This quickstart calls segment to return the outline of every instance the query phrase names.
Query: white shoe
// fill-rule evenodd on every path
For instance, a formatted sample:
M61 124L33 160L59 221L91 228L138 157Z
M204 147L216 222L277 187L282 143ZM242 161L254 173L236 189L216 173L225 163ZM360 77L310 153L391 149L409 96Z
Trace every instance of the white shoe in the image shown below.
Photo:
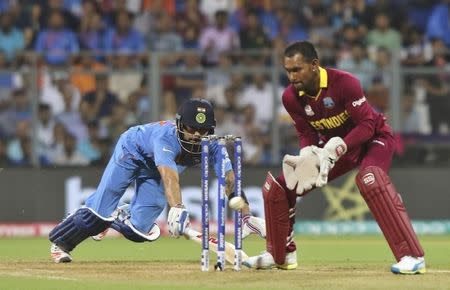
M391 268L392 273L397 274L421 274L426 272L425 259L422 257L403 256L398 263L392 265Z
M71 255L67 252L64 251L59 247L55 244L52 244L50 249L51 257L54 261L56 263L67 263L72 261L72 259Z
M277 265L275 262L273 256L268 252L266 251L261 254L257 256L250 257L241 263L249 268L262 269L266 269L277 268L281 269L288 270L296 269L298 265L297 262L297 258L296 251L288 253L286 255L285 263L282 265Z

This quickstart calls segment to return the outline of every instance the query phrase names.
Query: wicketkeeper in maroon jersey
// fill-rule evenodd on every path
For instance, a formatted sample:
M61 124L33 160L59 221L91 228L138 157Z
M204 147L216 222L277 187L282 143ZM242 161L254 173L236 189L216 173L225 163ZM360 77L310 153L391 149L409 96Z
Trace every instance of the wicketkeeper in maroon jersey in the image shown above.
M282 98L284 106L294 121L299 138L300 152L298 156L286 155L283 160L283 174L275 179L269 171L263 187L263 195L265 207L267 252L250 258L243 263L249 267L260 269L277 267L283 269L295 269L297 265L296 246L293 240L293 226L295 222L295 212L296 198L305 194L315 187L319 187L355 168L360 168L356 178L356 184L384 235L397 261L391 268L392 273L414 274L426 272L423 250L412 227L401 198L388 176L395 145L393 134L383 115L375 111L366 100L359 80L349 73L339 70L321 67L315 47L310 42L303 41L290 44L284 51L284 67L291 84L285 89Z

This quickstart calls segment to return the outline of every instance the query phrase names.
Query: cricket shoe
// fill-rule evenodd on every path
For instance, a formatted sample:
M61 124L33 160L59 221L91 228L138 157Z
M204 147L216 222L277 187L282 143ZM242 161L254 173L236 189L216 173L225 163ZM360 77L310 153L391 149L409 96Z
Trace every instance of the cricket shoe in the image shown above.
M55 244L53 242L50 249L51 257L54 261L56 263L67 263L72 261L72 257L71 256L68 252L64 251L59 247Z
M250 257L244 261L243 260L243 265L249 268L260 269L269 269L276 268L286 270L291 270L296 269L298 265L297 262L297 258L296 251L291 252L286 254L285 263L281 265L276 264L273 257L269 252L266 251L261 254L257 256Z
M395 274L422 274L426 272L425 259L422 257L403 256L398 263L392 265L391 268L391 272Z

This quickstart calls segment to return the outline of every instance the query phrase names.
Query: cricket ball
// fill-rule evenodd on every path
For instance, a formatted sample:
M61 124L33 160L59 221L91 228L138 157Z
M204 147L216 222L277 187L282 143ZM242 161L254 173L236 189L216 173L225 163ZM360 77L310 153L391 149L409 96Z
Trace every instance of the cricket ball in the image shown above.
M235 196L229 200L229 207L235 210L239 210L243 208L245 205L245 201L242 197L238 196Z

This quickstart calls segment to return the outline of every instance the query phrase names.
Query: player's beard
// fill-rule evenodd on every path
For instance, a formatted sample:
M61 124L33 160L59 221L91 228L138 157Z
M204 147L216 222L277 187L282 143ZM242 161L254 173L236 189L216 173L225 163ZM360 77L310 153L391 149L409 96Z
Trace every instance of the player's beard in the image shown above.
M312 78L308 80L298 81L297 83L293 83L294 86L298 92L302 91L306 94L310 96L315 96L317 93L314 87L314 85L315 81L313 77Z
M297 91L302 91L304 90L304 86L303 82L296 82L298 83L293 83L293 85Z

